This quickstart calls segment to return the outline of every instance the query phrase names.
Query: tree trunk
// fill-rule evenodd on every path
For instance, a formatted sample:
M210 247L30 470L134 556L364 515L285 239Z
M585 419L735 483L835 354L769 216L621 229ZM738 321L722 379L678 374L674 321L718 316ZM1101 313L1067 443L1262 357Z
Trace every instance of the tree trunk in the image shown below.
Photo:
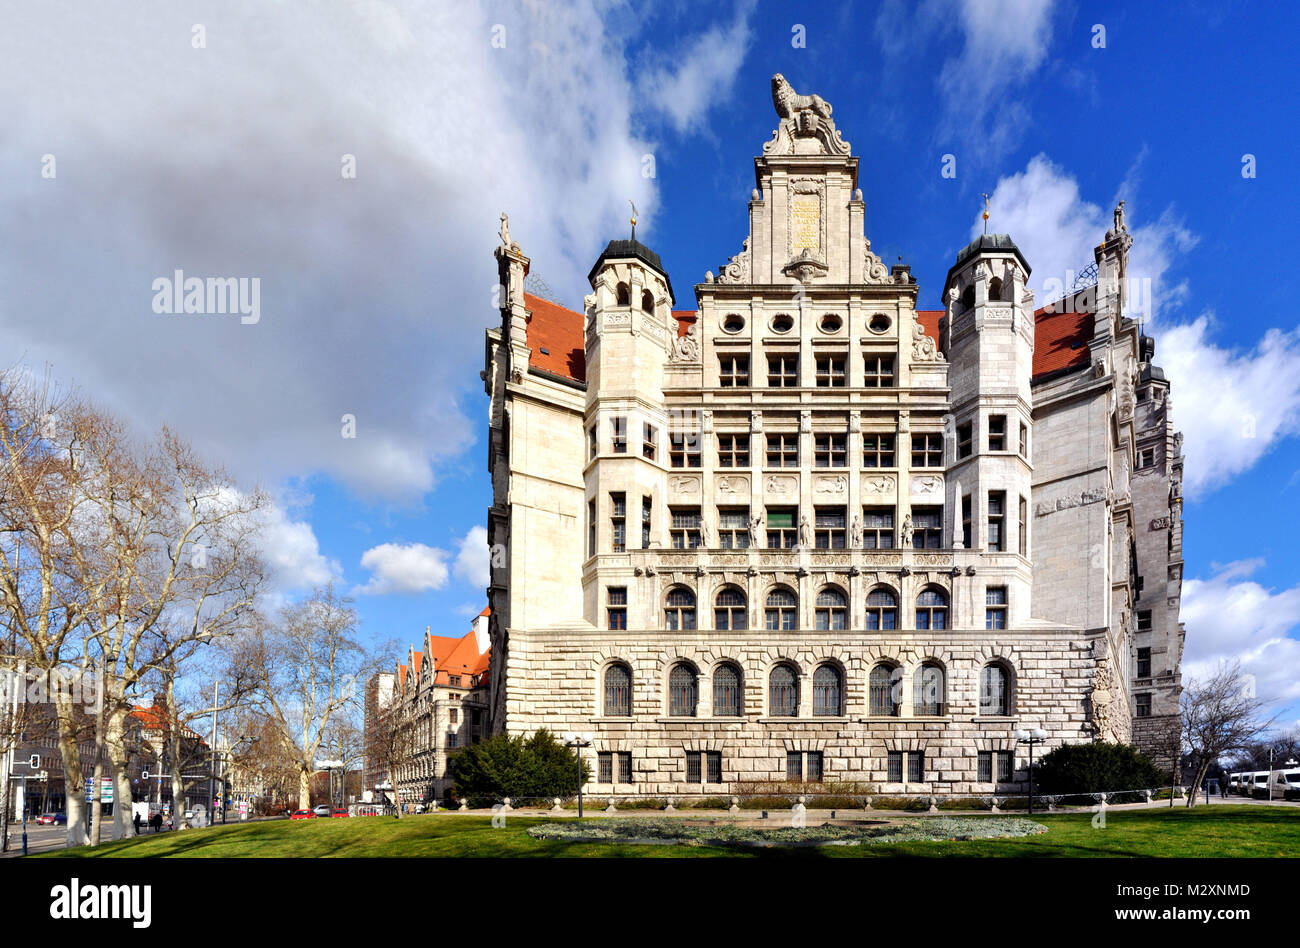
M1196 769L1194 779L1189 794L1187 804L1187 808L1191 808L1195 805L1196 797L1208 771L1211 762L1208 754L1198 765Z
M125 740L125 726L128 708L124 700L115 695L111 698L112 704L106 715L105 728L105 745L109 760L113 785L114 809L111 839L116 840L128 838L132 835L131 813L133 796L128 770L129 758Z
M88 843L91 847L98 845L102 837L102 786L104 755L105 704L107 699L101 692L96 718L94 736L94 760L91 802L91 831Z
M311 770L306 766L300 763L299 768L299 798L298 809L310 809L310 788Z
M60 688L54 695L56 718L58 729L58 744L64 773L65 803L67 818L66 842L68 847L80 846L86 844L86 834L84 800L84 776L81 762L71 695Z

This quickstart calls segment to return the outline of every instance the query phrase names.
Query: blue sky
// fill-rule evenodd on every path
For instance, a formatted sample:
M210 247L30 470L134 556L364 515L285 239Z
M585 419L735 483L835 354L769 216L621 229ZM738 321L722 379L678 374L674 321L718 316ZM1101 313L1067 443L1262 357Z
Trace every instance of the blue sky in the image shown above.
M629 198L642 212L638 235L661 255L686 309L695 304L689 287L741 249L754 157L776 126L768 86L773 72L833 103L836 124L859 157L872 249L912 265L924 308L935 308L946 268L977 228L982 192L992 194L991 229L1012 233L1034 269L1032 287L1087 265L1120 197L1135 237L1131 267L1152 282L1146 318L1173 383L1174 420L1187 434L1186 578L1187 672L1239 657L1289 726L1300 719L1300 515L1300 316L1283 300L1298 245L1294 44L1300 17L1288 4L1119 5L1035 0L867 4L564 5L356 3L208 4L158 1L111 13L67 3L0 3L8 29L0 41L0 202L9 225L0 239L0 320L10 360L44 364L147 429L167 421L246 481L271 488L278 501L268 524L280 598L291 598L330 576L355 593L368 639L417 641L424 628L458 634L484 603L487 403L481 387L482 330L492 323L493 248L500 211L510 211L512 233L561 302L580 307L588 267L608 238L625 236ZM224 317L164 317L149 311L149 281L180 266L193 274L261 277L264 313L255 327ZM357 438L339 436L344 413L356 415ZM44 155L57 157L57 178L41 178ZM344 156L355 156L356 178L339 175ZM1243 155L1254 155L1256 177L1242 177ZM955 158L956 178L940 175L945 154Z

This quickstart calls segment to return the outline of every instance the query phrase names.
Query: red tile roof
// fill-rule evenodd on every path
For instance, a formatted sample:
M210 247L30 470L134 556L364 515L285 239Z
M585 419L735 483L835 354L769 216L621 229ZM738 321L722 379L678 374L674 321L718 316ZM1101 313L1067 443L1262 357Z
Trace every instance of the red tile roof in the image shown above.
M140 706L134 706L129 716L140 724L143 730L152 731L165 731L167 716L164 708L156 704L150 707ZM183 735L189 738L199 738L199 734L191 728L182 724L181 728Z
M530 312L526 327L526 343L532 351L530 366L576 381L585 381L585 356L584 319L582 314L532 294L525 292L523 301Z
M677 334L679 338L683 337L687 334L689 327L697 321L698 315L697 311L672 311L672 315L678 321Z
M1060 371L1077 368L1089 364L1090 356L1088 345L1092 338L1094 329L1094 314L1090 312L1056 312L1063 301L1049 304L1035 313L1035 349L1033 363L1033 377L1036 378Z
M916 310L915 314L924 331L938 345L940 341L939 323L945 312L944 310L928 311Z

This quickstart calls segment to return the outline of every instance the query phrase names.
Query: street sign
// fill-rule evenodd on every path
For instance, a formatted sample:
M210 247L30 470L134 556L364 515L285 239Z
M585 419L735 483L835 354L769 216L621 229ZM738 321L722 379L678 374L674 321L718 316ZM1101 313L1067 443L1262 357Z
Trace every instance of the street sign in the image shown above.
M101 778L101 784L100 799L101 803L112 803L114 798L112 778Z

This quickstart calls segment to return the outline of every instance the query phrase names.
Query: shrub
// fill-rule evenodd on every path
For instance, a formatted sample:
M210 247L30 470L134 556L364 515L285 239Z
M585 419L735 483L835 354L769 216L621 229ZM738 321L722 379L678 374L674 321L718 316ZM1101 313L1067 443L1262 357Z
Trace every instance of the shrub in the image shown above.
M1160 787L1167 783L1167 776L1147 757L1130 745L1099 742L1059 746L1043 757L1036 770L1036 789L1043 794L1051 794L1111 792Z
M449 769L456 786L456 796L468 798L472 801L487 800L495 801L507 796L513 799L567 797L577 792L579 778L575 755L545 728L528 737L499 735L459 750L451 760ZM590 778L590 766L583 761L583 780Z

